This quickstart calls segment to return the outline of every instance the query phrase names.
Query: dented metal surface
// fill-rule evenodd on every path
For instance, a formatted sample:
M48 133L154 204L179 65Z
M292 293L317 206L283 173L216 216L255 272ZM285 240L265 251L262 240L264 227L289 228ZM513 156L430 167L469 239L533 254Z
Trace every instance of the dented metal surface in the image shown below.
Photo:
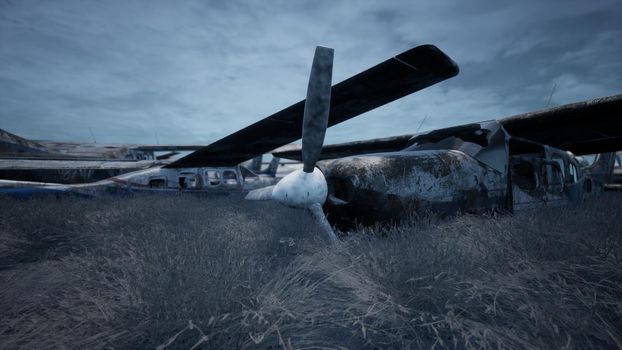
M460 211L467 212L476 212L496 208L503 208L505 202L506 186L504 174L481 163L461 151L453 150L424 150L350 157L332 161L324 166L329 188L329 198L325 206L330 221L343 227L353 223L369 224L380 221L398 221L402 217L429 210L450 214Z
M412 137L404 151L381 153L348 157L326 162L321 166L326 174L329 187L329 197L325 207L329 220L343 228L356 223L367 224L378 222L396 222L404 217L428 211L433 211L446 215L462 212L480 212L486 210L506 209L507 197L507 160L508 156L505 131L495 122L491 121L425 133Z

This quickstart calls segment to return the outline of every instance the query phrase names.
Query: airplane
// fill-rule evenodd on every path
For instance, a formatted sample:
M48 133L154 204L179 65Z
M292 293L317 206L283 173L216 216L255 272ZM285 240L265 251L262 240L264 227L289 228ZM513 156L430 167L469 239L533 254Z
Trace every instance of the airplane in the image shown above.
M278 156L265 171L253 171L253 166L245 166L249 160L255 159L278 147L300 138L302 115L306 104L303 100L268 117L241 132L235 133L172 162L149 167L150 168L118 175L92 183L72 184L36 184L25 181L0 180L1 193L13 195L58 194L62 193L91 196L103 193L121 193L134 192L169 193L182 191L186 193L245 193L256 188L262 188L275 182L280 168L293 169L295 165L278 163ZM430 44L414 48L387 60L330 88L332 103L330 109L334 118L331 125L341 122L446 79L457 73L457 66L439 49ZM278 132L278 138L271 135L258 140L255 135L267 132ZM250 162L257 164L262 160Z
M433 45L423 45L411 49L338 84L331 86L333 49L317 47L312 66L306 100L297 103L167 165L107 180L105 188L111 183L130 188L174 188L210 186L221 181L225 169L240 175L238 164L302 138L300 153L303 168L293 171L271 186L243 187L248 200L275 200L287 206L309 210L333 241L337 239L332 226L346 229L355 223L367 224L399 221L402 217L430 210L445 214L499 210L512 212L541 206L578 202L587 195L599 192L607 178L613 152L622 149L622 95L615 95L503 118L397 137L357 143L351 150L342 147L330 160L331 146L323 147L326 128L456 75L459 70L455 62ZM603 153L591 168L582 167L577 155ZM215 170L220 174L209 176ZM275 151L277 157L284 155Z
M104 144L58 141L28 140L0 128L0 186L10 184L14 187L20 184L26 186L61 184L77 184L90 183L114 177L123 174L171 163L174 157L184 151L192 151L205 147L201 145L159 145L131 144ZM239 165L244 178L265 178L282 176L295 162L281 162L280 158L274 156L270 162L262 162L263 154ZM166 152L161 155L155 152Z
M0 129L0 179L17 181L67 184L86 183L92 182L170 162L170 158L184 151L194 151L204 146L196 145L151 145L129 144L106 144L35 140L30 140ZM163 154L156 154L156 152L167 152Z
M290 173L274 185L249 192L247 200L274 200L290 207L309 210L326 232L331 242L337 240L331 225L347 229L356 224L370 224L380 222L395 222L412 214L431 211L447 215L462 212L476 212L499 210L512 212L542 206L579 202L587 195L601 191L611 178L615 151L622 149L622 94L561 106L504 118L440 129L420 134L375 140L372 144L359 142L322 149L326 128L333 124L330 83L332 64L332 51L318 48L310 80L302 127L302 145L295 159L302 160L305 168ZM577 155L599 153L594 164L582 169ZM274 152L275 156L285 157L285 152ZM271 133L278 140L279 131ZM268 136L258 135L262 141Z
M476 126L472 124L430 132L356 141L323 146L318 166L327 177L328 195L323 211L331 213L331 222L342 228L350 228L355 224L372 224L376 222L398 221L402 216L428 210L443 214L461 212L480 212L494 209L512 212L543 206L551 206L578 201L582 198L608 191L620 190L622 179L619 163L621 157L612 153L596 154L592 164L570 152L543 144L521 140L538 146L532 154L522 154L515 140L509 143L513 149L510 159L513 192L497 189L502 196L515 195L510 202L503 201L482 203L477 201L477 192L466 191L461 203L454 192L466 190L457 188L458 182L453 181L448 184L452 199L450 203L425 198L425 191L419 192L417 201L413 198L403 199L410 195L397 189L388 189L396 193L373 191L374 187L386 187L386 183L381 184L363 183L369 181L371 169L364 169L360 162L377 161L380 156L387 162L391 157L386 154L410 150L448 150L461 151L468 155L473 150L462 145L451 144L457 140L447 138L458 137L466 129L476 130L480 129L489 130L500 127L493 120ZM301 145L286 145L271 153L284 159L301 160ZM546 189L552 183L545 172L561 172L557 186L565 186L563 191ZM398 164L397 169L391 170L407 177L412 175L409 170L404 169L404 164ZM502 164L495 164L489 158L482 162L495 166L502 172L507 171ZM559 171L555 165L541 165L538 171L538 163L546 164L547 158L559 164ZM525 172L529 168L529 182L518 175L519 171ZM378 180L387 181L387 169L376 171L383 176ZM429 176L430 169L417 169L419 173ZM411 178L407 181L421 183L421 178ZM410 156L414 162L422 166L422 161ZM491 143L486 146L488 153L495 146ZM473 155L481 162L483 153ZM441 197L443 192L438 191L433 195ZM437 159L433 163L439 165L443 163ZM369 203L378 203L372 208ZM333 159L339 160L331 165ZM486 201L490 201L490 192Z
M189 151L193 151L204 147L204 145L164 145L124 144L94 143L59 141L45 140L30 140L11 133L0 128L0 158L7 159L45 159L68 160L120 160L133 161L163 159L172 156L167 154L163 157L156 156L154 152L168 151L172 152Z

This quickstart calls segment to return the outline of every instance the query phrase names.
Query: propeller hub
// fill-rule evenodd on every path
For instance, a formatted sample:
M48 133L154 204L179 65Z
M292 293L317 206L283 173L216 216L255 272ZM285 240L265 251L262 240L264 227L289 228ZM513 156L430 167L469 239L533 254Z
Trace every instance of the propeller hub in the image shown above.
M296 208L308 208L311 204L316 203L323 205L327 197L327 182L322 172L317 167L310 173L305 172L301 169L292 172L280 180L274 188L272 192L272 198L284 205Z

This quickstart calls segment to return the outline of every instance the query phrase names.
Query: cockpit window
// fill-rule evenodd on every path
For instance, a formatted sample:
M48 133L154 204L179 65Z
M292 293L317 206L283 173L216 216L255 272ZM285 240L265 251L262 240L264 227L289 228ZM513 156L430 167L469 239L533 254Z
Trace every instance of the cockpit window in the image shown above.
M538 180L534 165L530 162L526 160L523 160L513 163L512 168L512 182L516 185L523 190L527 191L531 191L536 189L538 185Z
M546 191L550 193L559 193L563 192L564 186L563 173L557 162L553 162L546 164L541 165L541 176L543 180Z
M559 165L559 168L562 174L562 176L565 176L565 164L563 159L558 155L553 155L551 159Z
M576 183L578 180L578 172L577 168L575 164L570 163L569 166L569 179L571 183Z

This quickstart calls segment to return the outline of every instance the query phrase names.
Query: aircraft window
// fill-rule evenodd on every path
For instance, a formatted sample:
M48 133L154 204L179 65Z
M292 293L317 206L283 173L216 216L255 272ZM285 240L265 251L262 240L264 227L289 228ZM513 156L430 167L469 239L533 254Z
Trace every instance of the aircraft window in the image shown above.
M186 182L186 178L184 177L179 177L179 188L181 189L185 189L187 186Z
M224 171L223 172L223 183L227 185L236 185L238 184L236 172L230 170L226 170Z
M541 170L542 177L546 191L550 193L561 193L564 187L563 174L557 162L551 163L542 165Z
M191 174L186 175L182 174L183 175L179 177L179 186L181 189L190 188L197 188L198 182L196 176L197 175Z
M165 188L166 186L166 180L164 179L151 179L149 182L149 187L152 188Z
M560 157L555 155L552 157L552 161L556 162L559 166L561 170L562 176L565 176L565 171L564 160Z
M221 180L220 179L220 174L218 171L214 170L207 170L206 173L207 182L212 186L216 186L220 185Z
M534 166L531 162L527 161L521 161L512 165L512 181L520 188L524 190L530 191L536 189L538 185L537 177Z
M578 174L576 166L574 164L570 164L569 169L569 173L572 183L574 183L578 181Z

